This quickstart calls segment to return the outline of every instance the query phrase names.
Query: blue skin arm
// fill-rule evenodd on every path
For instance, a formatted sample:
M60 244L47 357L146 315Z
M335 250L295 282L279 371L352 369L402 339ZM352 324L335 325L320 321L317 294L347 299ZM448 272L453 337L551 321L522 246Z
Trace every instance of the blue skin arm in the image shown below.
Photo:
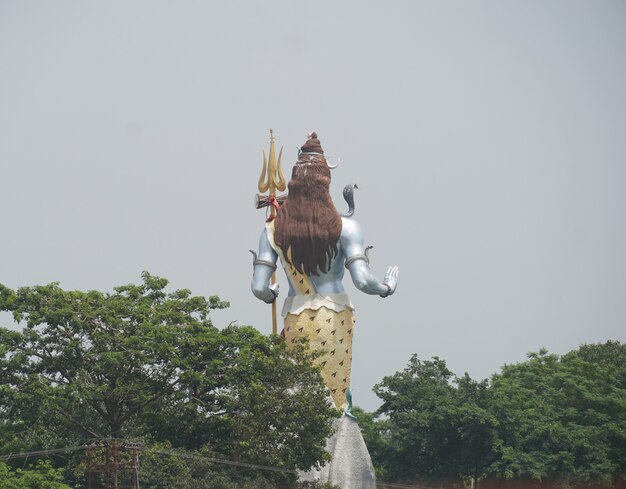
M373 295L380 295L385 297L394 293L397 287L398 267L394 266L389 267L382 282L377 279L371 271L366 260L359 259L352 261L348 268L354 285L360 290L365 293ZM357 255L365 255L364 236L361 226L355 221L350 219L342 219L343 223L342 232L340 238L340 245L346 260Z
M327 273L310 277L317 292L323 295L344 292L341 283L343 275L344 262L357 255L364 255L365 251L363 232L359 224L351 219L344 218L339 243L340 251L332 263L330 269ZM398 266L389 267L382 282L377 279L371 271L367 262L362 259L352 260L348 268L354 285L364 293L386 297L394 293L396 289L398 276ZM269 303L273 302L278 294L278 284L270 285L270 281L274 268L267 264L259 263L254 266L254 272L251 285L252 292L259 299ZM277 254L270 245L265 228L260 235L258 260L276 265L278 258ZM288 296L294 296L295 292L290 284Z
M278 284L270 286L270 280L275 268L265 264L255 264L251 287L253 294L259 299L267 303L273 302L278 294ZM278 257L277 253L272 248L268 240L265 228L261 234L259 242L259 252L257 259L276 265Z

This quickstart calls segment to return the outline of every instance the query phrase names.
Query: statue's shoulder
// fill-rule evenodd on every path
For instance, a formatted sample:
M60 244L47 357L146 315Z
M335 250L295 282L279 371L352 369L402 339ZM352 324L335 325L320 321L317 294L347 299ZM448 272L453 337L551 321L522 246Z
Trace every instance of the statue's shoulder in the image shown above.
M342 217L342 229L340 239L343 243L358 241L357 242L363 241L363 232L360 224L355 220L351 218Z

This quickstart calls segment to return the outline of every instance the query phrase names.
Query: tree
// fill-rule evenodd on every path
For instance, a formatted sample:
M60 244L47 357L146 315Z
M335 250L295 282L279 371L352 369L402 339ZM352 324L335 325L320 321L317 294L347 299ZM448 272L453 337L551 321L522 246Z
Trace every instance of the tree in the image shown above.
M495 429L497 422L487 409L487 382L477 383L466 375L459 379L446 367L445 361L435 357L431 360L422 361L414 354L405 370L388 377L374 387L374 392L384 401L377 414L387 415L388 420L382 422L383 436L387 438L386 455L374 454L375 460L384 462L386 478L406 480L440 480L447 479L459 481L465 479L482 477L494 456L497 442Z
M502 440L502 457L492 465L491 472L494 477L506 479L557 480L571 484L612 483L626 475L626 456L623 449L626 444L626 392L620 383L621 370L608 360L620 349L610 342L604 345L587 345L562 357L548 353L543 349L538 353L531 353L527 362L503 367L502 372L493 376L491 389L492 411L500 422L499 436Z
M585 361L607 370L611 376L616 375L618 384L622 389L626 389L626 345L618 341L610 340L604 343L588 344L581 345L578 349L568 353L563 357L565 360L572 357L578 357Z
M0 489L71 489L70 486L63 483L63 470L53 468L49 462L39 461L33 468L32 464L28 469L19 468L13 471L6 463L0 462Z
M191 365L187 365L183 386L177 394L181 401L162 405L158 409L150 411L146 417L146 425L152 427L153 438L162 441L169 440L175 445L191 448L210 447L217 456L279 467L309 469L314 462L327 460L324 441L331 433L331 420L339 414L327 402L326 391L317 368L310 366L314 356L307 351L305 343L287 350L284 340L278 336L269 339L250 327L230 327L221 332L218 352L207 350L208 356L196 351L197 359L189 351L185 355ZM202 371L194 369L193 365L202 365Z
M436 357L429 361L422 361L413 355L406 369L384 379L374 389L383 402L377 413L386 417L375 419L371 414L364 417L364 437L372 449L372 457L379 473L387 479L441 483L445 479L458 486L468 479L495 487L533 487L551 483L584 487L622 483L626 480L626 390L626 345L610 341L603 344L585 345L560 357L543 350L529 354L528 361L505 366L488 381L476 382L467 375L456 377L447 368L444 361Z
M6 418L0 425L0 449L6 452L79 445L91 438L114 437L141 437L146 440L170 441L175 446L191 449L207 447L223 457L304 469L325 458L325 439L331 431L331 420L338 413L327 404L321 377L304 345L289 352L280 338L266 338L251 327L230 327L221 332L210 323L210 310L228 306L216 297L205 298L192 295L185 289L166 294L167 280L143 272L143 284L117 287L113 293L64 291L57 284L20 288L16 292L0 284L0 310L12 312L15 320L26 324L21 333L0 328L2 343L0 354L0 410Z
M16 292L0 285L0 309L11 311L17 322L25 322L26 326L19 335L3 331L9 349L8 358L4 360L2 370L14 392L14 403L9 409L30 407L39 418L45 413L45 424L49 425L51 415L58 428L68 433L76 431L84 437L119 437L129 434L129 428L145 408L174 392L182 380L179 373L184 364L180 352L200 346L199 341L219 334L208 318L209 310L228 306L216 297L207 299L192 296L188 290L180 290L168 295L163 290L168 281L143 273L144 284L117 287L114 293L65 291L56 284L22 288Z

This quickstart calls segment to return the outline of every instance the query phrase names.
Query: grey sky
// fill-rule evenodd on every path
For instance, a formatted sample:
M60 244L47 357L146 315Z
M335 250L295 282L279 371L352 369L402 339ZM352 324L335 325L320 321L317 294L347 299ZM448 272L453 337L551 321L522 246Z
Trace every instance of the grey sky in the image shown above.
M116 285L139 281L142 269L169 278L173 287L230 300L231 307L212 316L219 327L234 320L269 332L269 308L250 294L251 257L247 250L256 246L265 215L251 207L270 127L274 129L288 175L308 131L317 130L326 153L342 158L342 166L333 173L332 193L341 212L345 208L340 192L346 183L358 183L355 218L361 222L372 250L372 267L381 279L387 265L398 264L401 270L398 293L387 300L361 294L345 279L357 312L353 370L354 402L370 410L379 405L371 386L405 365L410 355L443 357L453 371L480 379L542 347L561 354L583 343L626 338L626 3L622 1L502 1L194 2L190 1L0 2L0 206L2 214L0 282L12 287L60 281L64 288L109 290Z

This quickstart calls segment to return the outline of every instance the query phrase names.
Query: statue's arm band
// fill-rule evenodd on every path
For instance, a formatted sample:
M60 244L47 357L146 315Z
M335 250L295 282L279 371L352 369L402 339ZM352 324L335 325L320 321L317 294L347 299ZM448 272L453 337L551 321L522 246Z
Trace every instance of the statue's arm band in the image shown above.
M276 271L277 267L273 262L272 264L272 262L260 259L257 259L253 261L253 266L260 265L264 265L269 267Z
M358 260L362 260L365 261L368 266L369 264L369 260L367 256L362 254L355 254L347 259L345 263L346 270L347 268L348 270L352 263L353 263Z

